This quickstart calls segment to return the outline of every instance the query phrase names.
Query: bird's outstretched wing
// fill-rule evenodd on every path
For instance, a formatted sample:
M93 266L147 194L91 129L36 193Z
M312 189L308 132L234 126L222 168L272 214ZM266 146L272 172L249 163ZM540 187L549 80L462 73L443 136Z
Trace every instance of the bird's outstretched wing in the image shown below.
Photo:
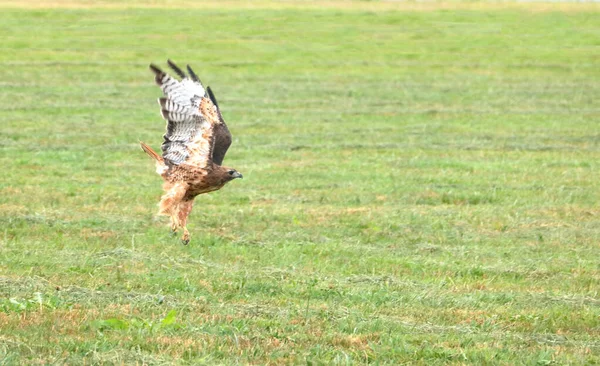
M221 113L217 102L213 92L210 87L207 87L207 91L210 99L217 108L217 114L219 119L219 123L215 125L214 136L213 159L214 163L221 165L225 155L228 149L232 142L232 137L230 132L223 118Z
M155 74L155 81L166 96L158 99L163 117L167 122L167 128L162 146L163 157L168 166L186 163L203 168L208 166L213 162L220 164L224 155L223 147L228 137L229 142L225 148L225 152L231 141L231 137L223 120L212 91L207 92L192 69L187 65L188 76L179 68L172 61L168 60L168 66L183 80L179 81L169 75L156 66L151 64L150 68ZM216 150L219 159L214 159L213 154Z

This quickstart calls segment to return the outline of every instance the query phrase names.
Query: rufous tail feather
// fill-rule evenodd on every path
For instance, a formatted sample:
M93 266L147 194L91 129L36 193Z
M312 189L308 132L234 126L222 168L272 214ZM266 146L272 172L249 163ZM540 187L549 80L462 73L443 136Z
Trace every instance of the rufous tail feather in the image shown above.
M143 142L140 141L141 148L142 148L145 153L153 159L162 164L163 162L164 164L163 158L159 155L149 146Z

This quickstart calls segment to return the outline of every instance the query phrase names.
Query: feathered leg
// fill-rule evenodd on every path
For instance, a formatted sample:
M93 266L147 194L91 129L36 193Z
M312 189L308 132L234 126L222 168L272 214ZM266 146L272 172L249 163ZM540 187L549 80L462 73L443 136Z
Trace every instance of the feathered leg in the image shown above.
M173 236L176 235L178 228L178 224L176 219L177 217L177 215L173 215L175 216L170 216L170 220L171 224L170 223L171 233Z
M187 223L187 219L192 210L193 204L193 199L185 200L185 199L179 204L178 211L178 218L180 227L182 227L184 231L183 235L181 239L183 244L186 245L190 242L190 236L189 232L186 227Z
M181 226L179 215L179 206L183 200L186 192L186 184L181 184L169 185L165 184L164 188L166 192L161 198L159 205L159 215L165 215L170 217L171 221L171 230L175 233Z

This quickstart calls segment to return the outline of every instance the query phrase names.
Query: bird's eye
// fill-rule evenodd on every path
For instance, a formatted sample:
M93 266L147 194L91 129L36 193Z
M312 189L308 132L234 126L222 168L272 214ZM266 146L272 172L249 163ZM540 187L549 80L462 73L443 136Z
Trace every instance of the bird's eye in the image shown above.
M234 174L234 170L232 170L228 171L229 176L230 175L233 175Z

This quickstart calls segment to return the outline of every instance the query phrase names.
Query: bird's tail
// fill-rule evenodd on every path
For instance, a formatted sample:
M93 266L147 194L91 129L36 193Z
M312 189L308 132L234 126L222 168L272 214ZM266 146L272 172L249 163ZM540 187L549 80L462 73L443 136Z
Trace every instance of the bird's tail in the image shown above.
M160 163L164 163L163 158L159 155L149 146L143 142L140 141L141 148L142 148L145 153L153 159Z
M140 141L141 148L142 148L144 152L154 160L155 160L156 164L156 173L162 176L168 169L168 167L165 163L164 158L159 155L149 146L143 142Z

